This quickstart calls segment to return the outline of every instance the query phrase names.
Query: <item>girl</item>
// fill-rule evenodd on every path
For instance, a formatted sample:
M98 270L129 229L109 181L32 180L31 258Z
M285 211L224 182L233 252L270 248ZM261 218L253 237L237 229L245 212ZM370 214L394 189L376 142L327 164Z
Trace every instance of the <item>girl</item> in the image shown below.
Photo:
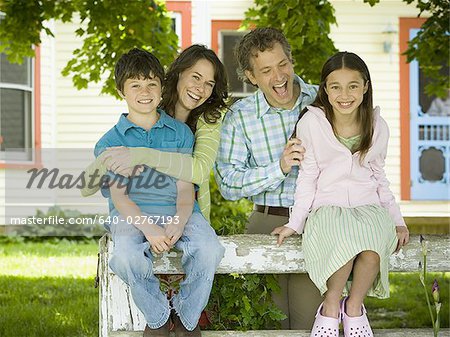
M345 337L373 336L363 304L366 295L384 298L389 297L388 272L389 255L409 241L409 233L392 193L383 168L387 149L389 133L387 124L380 116L379 107L373 108L371 80L368 69L363 60L354 53L339 52L327 60L322 70L321 81L316 99L301 115L302 121L296 125L297 137L301 139L306 150L297 181L294 203L288 224L275 229L272 233L279 235L278 244L295 232L302 234L304 227L303 243L306 269L310 277L324 296L324 300L318 309L311 336L339 336L339 321L343 319ZM348 296L340 302L344 287Z
M85 175L87 183L81 192L84 197L94 194L99 188L100 177L108 170L127 176L132 174L136 165L144 164L163 173L184 181L191 182L198 185L197 200L202 213L209 221L210 207L209 178L211 169L216 157L219 143L222 113L227 106L226 101L228 97L226 72L223 65L214 52L202 45L197 44L189 47L182 52L172 64L167 73L162 95L161 108L176 119L185 122L195 134L195 144L192 156L180 153L164 152L147 148L133 148L119 147L111 148L102 153L85 171ZM99 177L96 181L89 181L94 175L96 171Z

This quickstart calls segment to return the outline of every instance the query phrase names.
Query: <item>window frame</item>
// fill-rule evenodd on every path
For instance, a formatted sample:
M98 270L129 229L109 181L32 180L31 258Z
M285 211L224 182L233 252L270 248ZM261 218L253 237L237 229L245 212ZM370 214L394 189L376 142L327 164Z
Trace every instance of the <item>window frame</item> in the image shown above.
M31 144L33 149L34 129L34 119L33 121L34 109L33 103L35 94L33 89L34 79L34 63L31 58L27 58L27 70L29 78L29 85L8 83L0 81L0 89L7 89L18 90L22 92L30 93L30 102L28 102L28 95L24 96L25 98L22 103L25 112L24 121L24 144ZM33 160L28 159L26 147L23 151L18 152L0 150L0 161L7 162L5 161L29 162Z
M31 103L29 116L31 116L29 121L30 125L30 132L29 134L31 147L29 150L31 154L30 159L27 158L10 160L3 157L0 160L0 169L8 168L21 169L27 169L41 166L41 157L40 153L41 145L41 68L40 70L41 62L41 53L40 46L34 46L35 58L29 58L31 69L30 79L31 81ZM17 89L21 90L28 86L13 84L0 83L1 88L12 89ZM5 150L0 152L5 153Z
M189 47L192 43L192 13L191 2L181 1L174 1L168 0L166 3L166 7L169 14L177 20L177 16L181 17L180 18L180 24L181 36L177 34L179 37L179 46L183 49ZM176 34L178 31L178 27L176 27ZM176 21L176 25L179 23Z

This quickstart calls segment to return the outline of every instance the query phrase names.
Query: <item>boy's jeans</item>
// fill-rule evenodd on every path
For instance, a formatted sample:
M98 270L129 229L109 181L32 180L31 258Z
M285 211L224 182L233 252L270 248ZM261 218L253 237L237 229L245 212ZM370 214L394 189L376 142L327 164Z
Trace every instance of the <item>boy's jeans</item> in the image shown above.
M173 307L179 316L183 324L188 330L192 330L196 327L202 311L207 304L212 286L215 271L224 254L224 248L220 243L215 232L200 212L194 212L186 224L182 236L175 245L175 248L183 252L182 259L182 265L186 275L185 279L180 285L180 291L172 299ZM130 288L133 299L136 305L143 313L150 328L155 329L160 327L166 323L169 317L171 308L170 303L165 294L160 291L159 280L153 273L153 256L150 251L150 246L143 233L134 226L121 219L117 224L111 224L111 230L114 246L112 256L109 263L110 267Z

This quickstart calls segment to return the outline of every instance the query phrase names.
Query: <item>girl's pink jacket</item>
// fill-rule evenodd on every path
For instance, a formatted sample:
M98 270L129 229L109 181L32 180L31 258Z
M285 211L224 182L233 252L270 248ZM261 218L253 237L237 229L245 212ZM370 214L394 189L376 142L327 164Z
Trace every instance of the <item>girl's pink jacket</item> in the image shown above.
M389 135L389 130L385 121L380 115L379 107L374 108L374 128L373 143L361 165L359 161L359 152L352 154L336 137L323 111L319 108L309 106L306 113L298 124L296 133L306 150L305 157L301 164L300 170L297 181L293 208L292 206L289 222L286 226L301 234L304 228L306 219L311 210L323 206L337 206L351 208L366 205L379 205L386 208L397 226L406 226L397 203L389 187L389 183L385 175L384 167Z

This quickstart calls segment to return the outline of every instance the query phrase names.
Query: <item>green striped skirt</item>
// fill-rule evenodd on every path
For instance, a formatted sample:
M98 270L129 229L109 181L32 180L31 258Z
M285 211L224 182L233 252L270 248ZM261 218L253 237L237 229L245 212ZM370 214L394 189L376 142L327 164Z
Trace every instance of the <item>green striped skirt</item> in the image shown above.
M389 285L388 274L389 258L396 248L397 240L395 225L386 209L377 205L367 205L354 208L347 208L335 206L323 206L312 211L308 217L303 236L303 246L305 258L305 267L311 279L323 295L327 290L327 280L338 270L358 254L367 250L377 252L380 258L380 270L372 286L367 295L382 298L389 298ZM347 295L351 286L351 276L344 291L344 295Z

